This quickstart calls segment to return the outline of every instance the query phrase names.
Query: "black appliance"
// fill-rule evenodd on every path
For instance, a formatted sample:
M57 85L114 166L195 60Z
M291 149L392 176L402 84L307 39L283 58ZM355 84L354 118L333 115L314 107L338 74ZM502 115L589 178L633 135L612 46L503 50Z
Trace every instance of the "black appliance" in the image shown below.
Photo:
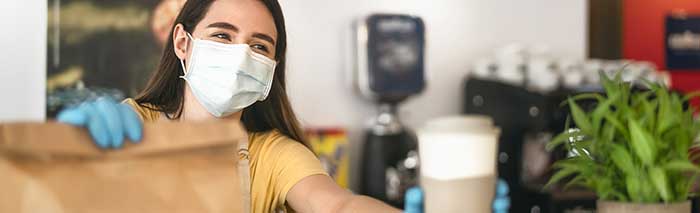
M409 97L419 93L425 88L424 67L425 32L423 21L419 18L414 16L398 14L374 14L366 17L358 21L356 27L356 56L355 83L361 94L372 101L378 103L378 115L371 119L371 124L365 131L362 167L362 174L360 182L360 193L376 198L397 207L403 207L403 196L406 189L417 184L417 155L415 150L417 146L417 139L411 130L401 124L397 111L398 105Z
M463 95L463 113L468 114L478 114L487 115L493 118L496 125L501 127L502 131L499 142L498 167L499 177L505 180L509 185L511 189L510 195L512 204L509 212L528 212L534 213L561 212L594 212L596 197L592 192L581 190L573 190L563 191L556 187L551 190L542 190L544 185L552 174L551 165L554 161L565 157L566 153L562 151L547 152L543 147L551 138L563 130L569 109L560 105L569 96L579 91L560 90L546 94L532 92L522 87L496 81L479 79L470 77L465 81ZM583 108L591 104L581 103Z

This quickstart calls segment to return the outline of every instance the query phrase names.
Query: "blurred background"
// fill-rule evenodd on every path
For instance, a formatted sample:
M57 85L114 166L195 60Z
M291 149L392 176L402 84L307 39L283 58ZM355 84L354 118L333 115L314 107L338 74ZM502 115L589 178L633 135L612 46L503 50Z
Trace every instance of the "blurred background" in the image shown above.
M499 100L498 94L512 88L514 97L522 97L522 116L535 118L540 114L555 115L548 107L534 108L540 100L548 100L566 91L589 90L597 84L597 71L613 72L627 66L631 71L623 76L629 80L647 79L666 83L680 92L700 91L700 4L695 0L438 0L429 1L408 0L285 0L280 2L285 13L288 33L288 91L295 111L317 145L315 151L328 161L327 165L343 185L358 191L363 182L359 174L363 161L362 148L371 118L381 113L377 103L358 94L354 81L356 41L356 23L371 14L406 14L420 17L425 26L424 70L425 88L402 103L397 112L404 126L415 128L436 117L466 113L486 114L492 116L501 127L508 126L498 115L518 114L520 109L495 107L490 111L479 108L489 96ZM0 104L0 121L30 120L39 121L51 118L62 108L96 96L107 95L117 98L132 97L142 88L155 67L175 16L184 0L26 0L4 2L0 38L0 96L4 104ZM557 131L548 127L537 129L517 129L543 120L532 121L525 118L522 123L514 124L512 135L506 129L502 137L524 145L526 140L544 140L539 133ZM511 175L510 184L537 179L537 170L546 170L547 163L523 166L520 159L513 167L499 167L499 173ZM519 153L524 153L528 146L512 147ZM517 102L503 102L500 106L517 106ZM533 169L533 174L525 173L523 168ZM558 119L548 116L546 122ZM519 159L528 154L515 154Z

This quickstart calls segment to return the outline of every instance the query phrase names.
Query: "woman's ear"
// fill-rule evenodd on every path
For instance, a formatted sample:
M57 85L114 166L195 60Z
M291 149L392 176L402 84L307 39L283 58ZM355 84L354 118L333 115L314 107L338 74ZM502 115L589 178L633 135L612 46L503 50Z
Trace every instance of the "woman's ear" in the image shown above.
M186 59L189 48L190 40L182 24L177 24L174 29L173 34L173 41L174 51L176 55L179 59L184 60Z

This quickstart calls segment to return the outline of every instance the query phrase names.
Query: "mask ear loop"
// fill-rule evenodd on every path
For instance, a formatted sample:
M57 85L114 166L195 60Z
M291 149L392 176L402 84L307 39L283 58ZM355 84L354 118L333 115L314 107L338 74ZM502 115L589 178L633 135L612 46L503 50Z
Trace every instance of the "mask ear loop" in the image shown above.
M179 78L184 79L186 80L185 76L186 76L188 72L184 63L184 60L182 59L180 59L180 63L183 71L183 75L180 75ZM190 40L190 41L194 41L194 40L190 33L188 32L186 32L186 34ZM194 46L194 42L192 43Z

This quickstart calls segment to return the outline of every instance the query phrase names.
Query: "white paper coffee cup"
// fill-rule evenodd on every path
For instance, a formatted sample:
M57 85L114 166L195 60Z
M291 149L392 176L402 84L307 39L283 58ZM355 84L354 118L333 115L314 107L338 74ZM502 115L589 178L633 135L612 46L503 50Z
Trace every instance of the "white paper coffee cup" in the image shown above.
M419 153L421 168L421 186L425 193L425 213L448 212L465 212L484 213L491 212L491 204L495 195L495 186L497 178L496 165L496 156L500 131L493 123L490 117L473 115L469 116L455 116L436 119L429 122L417 131L419 146Z
M496 174L496 160L498 137L501 130L494 126L493 120L489 117L477 115L466 115L440 118L428 122L421 128L417 132L419 144L419 153L421 164L421 175L430 177L436 179L444 180L491 175Z

